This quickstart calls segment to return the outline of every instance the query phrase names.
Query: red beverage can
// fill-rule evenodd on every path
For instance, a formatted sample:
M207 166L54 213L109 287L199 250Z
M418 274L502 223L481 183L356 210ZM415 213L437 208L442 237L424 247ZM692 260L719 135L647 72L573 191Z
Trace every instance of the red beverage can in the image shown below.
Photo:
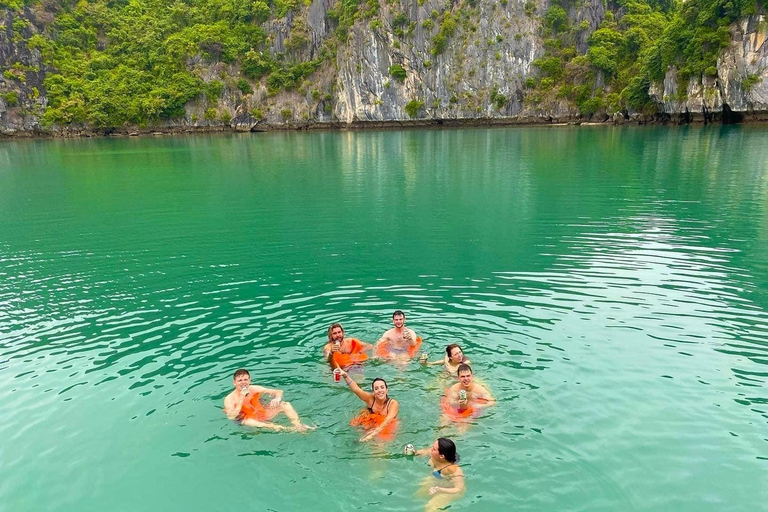
M334 380L336 382L340 382L341 380L341 370L337 368L333 370Z

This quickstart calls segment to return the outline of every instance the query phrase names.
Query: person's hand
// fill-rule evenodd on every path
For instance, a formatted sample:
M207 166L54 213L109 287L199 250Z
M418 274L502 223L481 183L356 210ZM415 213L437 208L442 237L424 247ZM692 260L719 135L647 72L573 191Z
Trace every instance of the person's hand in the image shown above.
M468 405L468 399L461 399L461 397L458 401L458 405L462 408L466 408Z
M281 397L274 397L270 402L269 406L275 408L275 407L279 407L281 403Z
M366 442L370 440L374 437L375 433L375 431L372 431L361 437L359 441L362 442Z
M339 352L341 344L339 343L334 342L332 345L331 351L334 352Z
M341 376L344 379L348 378L350 376L345 371L338 366L337 365L337 369L338 369Z
M430 495L434 495L438 493L443 492L441 487L437 486L434 486L429 489L429 491Z

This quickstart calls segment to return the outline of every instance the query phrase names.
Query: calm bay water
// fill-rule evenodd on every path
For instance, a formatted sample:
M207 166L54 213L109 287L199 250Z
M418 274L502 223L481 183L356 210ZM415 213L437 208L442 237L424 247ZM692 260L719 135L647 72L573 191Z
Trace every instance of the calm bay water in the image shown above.
M768 491L768 130L757 126L698 129L584 128L332 133L284 133L234 136L2 142L0 153L0 510L315 510L419 510L425 502L413 494L429 470L424 461L397 456L404 442L425 446L440 434L456 439L469 489L451 510L684 511L765 511ZM460 343L500 403L465 432L439 425L437 401L448 381L439 369L371 363L363 371L365 382L382 375L401 404L402 427L395 444L362 446L349 422L362 405L318 360L328 324L341 320L348 334L372 342L387 328L395 308L402 308L434 359L447 343ZM226 420L220 408L235 368L251 368L254 382L283 389L303 419L319 428L308 435L253 432Z

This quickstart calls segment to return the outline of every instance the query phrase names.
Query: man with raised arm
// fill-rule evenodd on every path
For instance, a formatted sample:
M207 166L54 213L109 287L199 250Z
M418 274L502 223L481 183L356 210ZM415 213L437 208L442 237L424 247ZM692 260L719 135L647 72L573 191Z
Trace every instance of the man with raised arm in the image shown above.
M249 372L244 369L238 369L234 374L233 378L234 390L224 399L224 411L229 419L236 420L241 424L247 426L265 428L277 431L293 430L303 432L315 428L302 424L296 412L290 403L282 401L283 391L252 385ZM291 429L270 421L281 412L284 413L292 423ZM261 402L261 394L272 396L271 401L266 405Z

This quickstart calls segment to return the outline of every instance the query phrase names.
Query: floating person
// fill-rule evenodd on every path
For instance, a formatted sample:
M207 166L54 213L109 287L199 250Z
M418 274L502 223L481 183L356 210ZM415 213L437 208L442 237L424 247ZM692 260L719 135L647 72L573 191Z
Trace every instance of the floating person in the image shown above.
M408 361L416 354L423 340L416 335L415 331L405 326L405 314L400 310L396 310L392 316L394 327L383 334L375 347L378 356L387 359L391 359L403 361Z
M433 469L432 474L423 481L417 495L428 494L432 496L426 506L426 510L440 510L447 506L450 502L458 498L465 490L464 473L458 464L459 458L454 442L447 438L438 438L430 447L419 450L414 453L419 456L429 456L429 462Z
M429 366L431 366L443 364L447 372L457 376L458 367L462 364L470 365L470 360L463 353L461 347L457 344L449 344L445 350L446 354L443 359L429 362L422 360L422 364Z
M466 364L460 364L457 370L459 382L455 384L446 390L446 394L441 402L442 410L451 420L458 421L475 417L484 409L493 406L496 402L488 390L482 385L475 383L471 367Z
M328 330L328 341L323 350L324 358L335 368L336 366L345 367L360 363L368 359L368 355L365 352L372 349L373 345L366 343L354 338L344 338L344 328L338 323L333 323Z
M366 404L366 408L355 418L350 422L350 426L360 426L367 432L359 440L364 443L375 437L380 440L387 441L394 440L399 422L397 418L399 410L399 403L388 396L388 387L386 381L381 378L375 378L372 383L372 393L368 393L359 387L343 369L338 369L352 392Z
M234 373L233 380L235 390L224 399L224 411L228 418L237 421L241 424L247 426L264 428L279 431L293 430L303 432L316 428L303 424L300 420L298 415L290 403L282 401L283 391L278 389L273 389L252 385L249 372L244 369L239 369ZM292 423L292 427L283 426L270 421L281 412L284 413ZM261 394L270 395L273 399L265 406L261 401Z

